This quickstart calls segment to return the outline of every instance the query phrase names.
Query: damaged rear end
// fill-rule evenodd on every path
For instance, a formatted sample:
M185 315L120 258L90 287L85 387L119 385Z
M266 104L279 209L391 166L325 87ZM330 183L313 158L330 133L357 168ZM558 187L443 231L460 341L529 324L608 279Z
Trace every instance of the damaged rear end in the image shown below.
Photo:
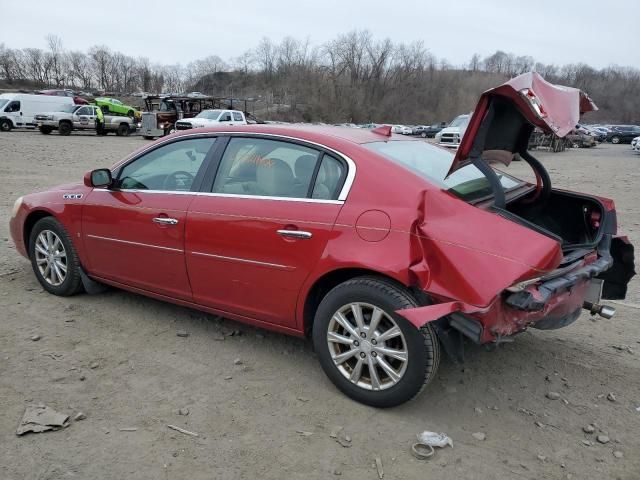
M564 327L577 319L583 309L607 318L613 316L614 308L601 304L601 299L621 299L625 297L628 283L635 273L633 247L625 236L618 236L615 206L612 200L553 188L549 175L542 164L527 151L528 139L535 126L563 137L578 123L581 113L596 109L589 97L579 90L551 85L534 73L528 73L483 94L463 138L448 175L452 175L470 164L483 173L491 187L491 196L468 201L452 212L447 192L426 192L420 200L419 216L412 230L413 252L411 271L414 277L414 283L430 304L397 312L418 327L430 322L435 327L446 350L455 358L462 358L462 339L466 337L477 343L498 343L527 328L552 329ZM490 165L500 163L507 166L516 155L529 164L535 173L536 185L524 184L510 190L504 188L503 176Z

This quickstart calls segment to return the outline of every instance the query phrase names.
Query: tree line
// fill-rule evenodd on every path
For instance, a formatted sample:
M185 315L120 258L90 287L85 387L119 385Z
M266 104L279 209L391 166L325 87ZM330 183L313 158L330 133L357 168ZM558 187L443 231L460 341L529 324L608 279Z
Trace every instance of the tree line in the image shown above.
M0 83L6 87L21 88L67 87L82 90L100 90L125 94L135 92L181 92L193 90L220 97L252 99L258 117L297 121L352 122L356 123L381 122L419 124L450 120L457 114L469 112L474 106L481 92L523 72L534 70L551 82L581 88L592 97L600 109L584 119L589 122L640 123L640 69L616 66L597 69L583 63L560 65L539 63L534 58L500 51L486 57L474 53L467 64L455 66L433 54L421 40L408 44L375 38L369 31L352 31L320 45L288 37L277 43L264 37L256 47L235 58L225 61L215 55L186 64L163 65L151 63L148 58L135 58L102 46L91 46L86 52L65 50L61 38L48 34L46 49L31 48L13 49L0 44Z

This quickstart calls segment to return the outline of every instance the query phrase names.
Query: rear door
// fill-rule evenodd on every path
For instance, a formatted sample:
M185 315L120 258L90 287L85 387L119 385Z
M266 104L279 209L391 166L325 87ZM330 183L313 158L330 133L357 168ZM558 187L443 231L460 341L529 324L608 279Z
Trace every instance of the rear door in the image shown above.
M115 175L114 187L110 189L94 189L88 196L82 212L82 232L88 259L88 271L93 275L156 293L176 298L191 300L191 292L185 264L184 249L184 236L187 210L201 184L202 178L215 138L202 136L177 139L146 152L119 168Z
M298 293L304 281L323 253L343 202L338 199L338 193L347 173L348 165L346 161L321 149L283 139L263 138L256 136L233 136L216 166L217 172L205 191L194 199L188 211L185 247L186 261L195 301L207 306L291 328L296 328L295 310Z

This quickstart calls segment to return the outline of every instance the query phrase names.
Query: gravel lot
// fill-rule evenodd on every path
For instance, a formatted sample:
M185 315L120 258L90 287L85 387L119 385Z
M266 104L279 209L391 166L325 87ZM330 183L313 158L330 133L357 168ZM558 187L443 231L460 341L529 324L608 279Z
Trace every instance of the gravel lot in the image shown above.
M77 134L68 137L16 131L0 135L0 319L0 479L226 479L339 478L376 479L375 458L380 457L386 479L452 479L485 478L533 479L640 478L640 281L634 278L626 302L616 304L619 313L611 320L592 320L585 314L574 325L554 332L528 331L493 352L470 348L464 368L444 360L437 380L414 402L383 412L354 403L336 390L322 372L308 342L270 333L121 291L62 299L43 292L25 259L17 255L9 237L8 222L12 204L17 196L64 182L80 180L88 169L107 166L147 142L139 137L122 138ZM590 150L572 150L557 154L539 153L558 186L616 198L620 228L640 247L640 212L638 198L640 156L632 154L628 145L602 145ZM42 403L72 416L83 411L87 418L59 431L16 437L15 430L27 405ZM453 438L454 448L442 449L429 461L417 461L409 452L416 434L424 430L443 431ZM353 438L350 448L341 447L329 434L338 425ZM168 423L200 434L194 438L167 428ZM611 438L606 445L595 441L600 433ZM525 172L525 165L513 164L512 172ZM596 427L593 435L582 432L589 423ZM560 400L547 399L549 391L559 393ZM471 435L479 431L487 436L482 442ZM177 337L177 331L188 331L189 337ZM630 351L612 348L629 345Z

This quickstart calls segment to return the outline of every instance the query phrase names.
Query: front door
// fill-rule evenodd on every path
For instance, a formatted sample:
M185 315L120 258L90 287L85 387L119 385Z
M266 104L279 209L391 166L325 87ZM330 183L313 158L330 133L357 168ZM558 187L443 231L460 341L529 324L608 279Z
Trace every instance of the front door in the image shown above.
M88 259L87 269L92 275L168 296L191 300L191 293L184 258L184 234L187 209L193 200L215 138L202 137L174 141L144 153L118 169L115 173L114 186L109 189L94 189L89 195L83 208L82 232Z
M186 260L195 302L212 307L291 328L296 328L295 308L300 288L324 251L343 202L337 200L337 192L346 172L346 163L322 152L300 144L255 137L235 137L230 140L218 167L218 172L209 191L196 197L189 207L185 245Z

